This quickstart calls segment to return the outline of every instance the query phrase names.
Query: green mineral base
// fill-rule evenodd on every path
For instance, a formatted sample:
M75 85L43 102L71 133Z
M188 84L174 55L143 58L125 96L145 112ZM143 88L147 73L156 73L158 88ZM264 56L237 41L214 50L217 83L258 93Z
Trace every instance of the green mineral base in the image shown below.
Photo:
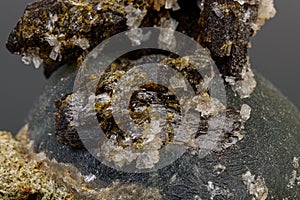
M300 157L300 114L296 107L285 98L270 82L257 72L255 72L257 86L250 98L241 99L233 93L231 89L227 88L227 103L239 110L242 104L247 104L252 108L251 117L246 123L244 131L245 138L230 148L218 153L212 153L201 159L189 151L172 164L156 172L146 173L127 173L117 171L102 164L97 160L86 150L76 150L68 146L59 144L54 134L55 130L55 101L67 94L71 93L76 72L75 67L63 67L50 78L44 91L36 105L32 110L28 119L30 139L34 141L34 147L37 152L44 151L50 159L54 158L59 162L73 164L84 175L94 174L97 178L91 185L92 188L109 187L114 181L123 184L133 183L145 188L155 188L159 190L163 199L174 200L182 199L187 200L200 199L253 199L265 199L265 195L256 195L251 192L243 180L242 175L249 171L257 178L263 179L268 190L267 199L300 199L300 186L293 177L293 173L299 176L300 169L295 167L292 162L294 158ZM226 167L225 171L219 174L213 168L221 164ZM132 199L142 199L138 195ZM213 187L209 187L209 183L213 183Z

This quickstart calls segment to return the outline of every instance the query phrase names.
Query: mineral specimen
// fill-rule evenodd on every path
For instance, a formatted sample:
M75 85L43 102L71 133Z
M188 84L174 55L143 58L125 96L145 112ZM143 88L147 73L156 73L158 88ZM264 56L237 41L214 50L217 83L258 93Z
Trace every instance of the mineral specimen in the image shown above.
M14 139L10 133L6 132L0 132L0 146L1 150L0 177L0 196L2 200L17 199L39 199L43 200L58 199L58 200L65 199L65 200L78 199L80 194L80 199L93 199L110 200L115 199L160 200L162 197L159 190L154 188L148 188L147 190L135 184L120 185L120 183L116 182L105 188L103 188L99 191L93 190L82 181L89 183L95 180L95 175L84 176L80 174L74 166L58 163L54 160L48 160L43 153L37 154L33 152L29 143L28 142L28 125L26 125Z
M160 69L168 66L181 72L195 90L197 95L191 99L179 99L167 89L155 84L145 85L139 90L135 91L130 101L129 110L132 120L141 128L142 132L138 133L126 132L119 128L118 122L114 119L113 112L121 113L128 109L118 105L112 105L112 99L122 98L116 92L116 84L126 72L133 68L138 63L145 59L149 62L159 60L160 55L155 57L144 56L137 61L127 59L125 64L120 61L113 63L100 80L97 89L95 107L90 108L91 115L96 111L98 121L101 127L109 141L105 142L101 147L101 152L105 155L105 159L121 167L136 160L138 169L152 168L160 159L160 155L159 150L173 142L176 136L176 142L191 147L196 151L203 156L214 151L220 151L230 147L244 138L241 132L244 122L248 120L250 116L249 106L243 105L241 109L241 113L231 108L226 108L218 99L212 98L209 94L209 86L214 75L211 65L203 65L202 70L207 72L207 74L198 75L192 62L195 58L191 56L176 59L168 58L162 59ZM56 117L56 135L60 143L82 148L83 145L74 125L74 119L87 107L79 107L81 98L75 93L64 97L55 104L58 109ZM193 112L198 112L201 118L200 125L195 119L191 119L187 122L182 121L181 104L186 101ZM174 128L179 122L193 130L182 142L179 138L185 138L175 134ZM140 79L147 79L147 75L137 71L132 79L126 79L126 86L120 90L126 91ZM158 75L176 83L174 88L181 88L187 90L186 84L177 77L162 73ZM123 117L119 123L125 123L126 119ZM184 123L192 123L196 123L191 126ZM159 112L160 119L156 116ZM226 119L222 118L223 114Z
M123 1L93 0L39 0L28 5L23 16L8 38L7 47L11 52L21 54L24 62L39 67L43 62L46 76L50 78L44 92L29 118L29 136L24 138L32 143L33 151L41 153L39 162L47 167L36 166L37 161L15 154L14 155L25 167L4 165L4 170L8 175L13 170L28 172L28 168L42 176L43 180L35 179L35 173L30 173L36 181L40 183L55 181L53 185L34 185L45 190L32 188L33 193L26 193L20 198L48 198L48 191L54 191L53 195L63 195L56 198L95 199L164 199L168 200L193 199L282 199L286 198L299 199L299 163L296 155L299 151L299 112L288 102L264 79L251 69L248 55L249 39L263 25L264 21L275 14L272 0L127 0ZM97 80L96 90L82 98L82 93L73 90L76 75L85 75L83 59L99 44L106 39L126 30L126 39L135 47L150 38L149 33L144 34L142 28L156 26L160 31L158 38L159 47L168 46L162 50L144 49L128 53L113 61L101 76L92 73L88 78ZM206 50L201 47L200 55L191 55L179 56L171 51L183 41L173 39L177 31L186 34L201 44ZM136 83L147 79L152 73L146 73L137 67L145 63L157 63L160 73L155 74L170 84L170 87L148 82L138 88L134 87ZM225 89L227 102L212 95L221 91L210 91L215 78L220 76L212 68L211 59L214 60L226 85ZM97 130L103 130L105 139L92 135L89 119L94 116L97 121ZM77 130L78 120L83 112L87 114L83 124L88 128L82 137ZM162 154L162 150L174 144L185 147L184 152L172 160L178 149L174 148L167 154ZM191 89L195 96L183 95L179 99L173 91L187 92ZM86 138L95 143L97 148L88 149L84 142ZM13 191L0 188L0 197L6 198ZM11 142L17 142L10 137L0 137L0 141ZM128 105L117 103L125 96L129 98ZM14 178L3 175L3 186ZM122 129L124 125L134 125L136 131ZM161 161L171 160L168 165L157 167ZM170 68L182 75L168 73L165 68ZM116 117L121 113L129 113L128 117ZM183 110L193 114L186 119ZM8 153L0 158L14 159ZM126 166L134 167L134 171L125 171ZM135 76L125 76L133 71ZM204 73L197 73L200 67ZM13 153L17 149L9 148ZM83 100L88 102L84 107ZM241 98L235 96L236 91Z
M224 77L231 77L233 82L238 81L236 89L243 97L248 97L255 87L255 80L253 79L247 55L247 51L249 44L249 39L263 24L265 20L274 16L275 12L272 0L239 1L235 0L208 0L199 2L195 0L188 1L164 0L145 0L125 1L121 3L117 1L97 0L88 1L82 0L73 1L69 0L53 0L45 2L40 0L28 5L23 16L8 38L7 47L12 53L22 54L25 63L34 62L36 67L40 65L42 60L45 65L45 73L48 78L54 70L66 63L71 63L78 59L78 65L84 55L105 39L121 31L130 30L128 36L134 45L138 45L143 38L139 27L154 26L169 26L192 37L210 50L212 56ZM162 41L170 44L170 41ZM163 36L164 40L169 37ZM170 25L166 25L169 20ZM247 83L242 83L243 79Z
M255 176L254 186L260 176L268 189L268 198L281 199L287 197L291 199L299 199L299 188L296 181L292 188L287 187L292 177L292 172L297 163L292 161L299 156L299 140L300 116L298 111L268 82L255 72L258 87L249 99L238 99L228 87L228 106L235 108L231 116L247 118L251 107L250 117L244 124L244 131L239 132L243 135L243 139L239 141L240 136L233 137L234 132L230 131L225 137L230 137L225 140L218 140L232 145L227 148L221 148L202 157L196 149L192 148L170 165L157 171L149 173L127 173L108 167L92 156L87 150L72 148L68 145L62 145L58 143L54 135L44 134L55 132L55 117L48 114L57 112L54 102L72 92L73 82L76 74L75 67L70 66L59 69L50 79L40 100L35 107L30 118L30 140L34 141L33 147L36 152L44 152L51 159L55 158L58 163L72 165L83 175L83 183L87 176L93 175L97 178L90 182L95 187L104 188L103 191L116 191L112 194L118 195L117 189L108 190L104 189L112 186L113 182L119 182L119 187L126 187L131 184L138 185L143 192L158 190L163 199L174 200L199 198L204 199L209 199L215 190L215 199L220 198L238 199L239 198L250 199L254 197L249 191L243 181L242 175L249 171ZM236 120L229 122L219 126L231 130L231 123ZM109 94L99 96L105 102L109 101ZM214 190L208 187L209 180L213 184ZM283 146L287 147L289 151L282 151ZM203 135L207 134L204 128ZM240 128L239 121L236 125ZM54 171L59 171L57 166ZM216 136L221 132L215 132ZM76 179L71 183L77 183ZM205 141L203 145L208 145Z
M38 155L28 153L29 149L29 145L26 140L18 140L12 137L11 133L5 132L0 132L0 198L4 200L13 199L39 199L46 200L54 198L55 199L73 199L73 195L71 191L65 186L57 182L49 175L47 171L48 167L44 161L38 159Z

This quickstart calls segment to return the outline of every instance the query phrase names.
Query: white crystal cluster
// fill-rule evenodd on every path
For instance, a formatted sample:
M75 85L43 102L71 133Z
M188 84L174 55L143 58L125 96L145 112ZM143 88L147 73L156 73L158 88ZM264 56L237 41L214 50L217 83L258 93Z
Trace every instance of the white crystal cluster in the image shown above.
M52 48L51 52L50 53L49 58L55 61L58 60L60 61L62 58L61 51L62 47L66 44L65 37L65 35L61 33L62 34L53 34L53 30L55 29L55 24L58 20L57 14L54 14L54 16L51 12L49 15L49 21L47 25L47 27L49 31L50 34L46 34L44 39ZM90 47L89 41L85 38L79 38L75 35L74 35L71 41L71 43L72 41L74 46L79 46L81 49L86 50Z
M175 11L180 9L179 3L178 5L177 0L166 0L165 3L165 9L173 9L171 10Z
M66 101L64 102L68 102L68 111L66 113L66 117L67 121L71 124L69 125L75 127L78 125L79 113L82 112L82 107L83 109L82 102L82 97L77 94L79 93L73 93L73 94L66 97Z
M184 91L187 91L187 85L184 79L180 76L174 75L176 76L171 77L169 81L171 86L172 86L172 89L183 88Z
M55 23L58 21L58 17L57 14L54 14L50 13L49 16L49 20L47 26L47 28L51 33L55 27Z
M45 41L47 41L52 48L52 50L49 56L52 60L57 60L57 59L60 55L62 43L60 39L58 38L62 38L65 36L61 35L59 36L51 34L52 35L48 35L45 37ZM60 58L61 60L61 57Z
M33 53L31 54L23 55L22 58L22 62L27 65L31 64L32 63L33 63L35 68L38 69L43 62L43 60L37 55Z
M248 66L244 68L242 75L242 79L236 81L234 77L230 77L230 76L225 77L225 81L231 85L233 90L233 91L237 92L241 99L242 98L249 98L252 93L253 93L255 89L257 84L253 73L250 67L250 63L247 63Z
M250 97L250 96L253 92L257 84L252 71L249 67L248 70L243 77L243 79L241 80L236 81L235 85L233 87L234 90L238 93L241 98L246 98Z
M178 22L172 18L168 19L164 17L160 19L160 29L161 27L160 34L158 40L159 48L166 50L170 50L171 51L175 49L176 45L177 42L175 36L174 38L174 33L178 25Z
M92 94L88 95L88 99L82 92L79 91L77 92L67 96L64 102L66 102L68 110L66 112L66 118L72 127L76 128L84 120L88 121L91 118L96 118L96 111L95 104L99 103L104 104L108 104L111 100L110 96L106 93L103 93L99 95ZM85 103L83 102L86 101Z
M299 163L300 157L294 157L292 163L293 168L291 178L289 180L287 187L292 189L293 188L297 185L300 186L300 165Z
M142 136L145 141L142 148L138 149L134 147L132 139L129 135L125 139L125 143L131 144L125 147L118 145L111 140L108 140L103 143L101 147L101 154L103 154L98 156L104 155L106 161L112 162L119 168L130 164L134 161L136 161L136 169L149 169L153 168L155 164L159 162L160 159L159 150L162 146L162 141L160 137L161 129L160 121L151 121L151 123L144 125L144 131L142 134Z
M49 20L47 26L48 29L51 34L49 34L45 35L45 41L47 41L52 48L52 50L49 56L52 60L57 60L57 59L60 55L61 48L64 38L64 34L55 35L53 34L52 33L55 28L55 24L58 20L58 18L57 14L54 14L54 16L51 12L49 15ZM61 58L62 57L58 58L61 59Z
M258 14L256 23L252 25L253 30L256 32L258 30L264 25L266 20L274 17L276 13L276 10L274 6L274 0L260 0L259 3Z
M247 171L246 173L242 175L242 177L243 181L246 186L249 193L249 194L253 195L254 199L260 200L264 200L267 199L268 195L268 189L264 180L261 176L257 176L257 178L256 179L254 174L253 176L250 171Z
M142 41L144 36L143 35L142 29L139 28L140 25L144 17L147 13L147 10L145 9L141 10L140 8L136 8L131 4L127 6L126 6L124 10L125 10L127 21L127 25L129 29L129 30L126 34L131 41L133 46L136 46L141 44L141 40Z
M228 148L236 144L244 138L244 135L239 131L234 130L234 124L236 123L236 119L231 118L227 117L223 114L221 114L225 112L226 108L223 104L218 101L211 100L208 106L201 106L202 108L197 110L201 113L201 109L205 110L205 114L212 115L208 122L209 127L208 132L199 136L192 142L194 147L198 148L198 153L200 157L204 157L212 151L220 151ZM240 120L241 125L241 129L244 129L244 125L246 121L250 118L251 109L248 105L244 104L241 108L240 115L241 119ZM232 133L228 140L224 140L226 133ZM200 99L200 102L196 102L199 104L203 104ZM201 108L199 106L196 108Z
M73 45L78 46L82 49L85 50L87 50L90 46L88 39L84 38L78 38L75 36L73 37L74 39Z

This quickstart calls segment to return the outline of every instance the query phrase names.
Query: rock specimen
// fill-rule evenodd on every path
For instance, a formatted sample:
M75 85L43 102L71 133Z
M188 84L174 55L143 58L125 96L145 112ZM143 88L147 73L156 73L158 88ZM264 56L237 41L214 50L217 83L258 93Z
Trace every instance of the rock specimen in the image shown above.
M22 140L19 134L19 140L13 138L10 132L0 132L0 156L1 160L0 165L0 199L53 199L51 198L59 199L73 199L74 196L68 188L59 183L54 183L55 179L49 175L48 171L49 169L45 162L41 160L42 155L37 155L31 152L30 151L29 145L26 140Z
M73 1L69 0L53 0L45 2L40 0L29 4L25 11L24 15L10 35L6 47L13 53L21 54L25 63L33 63L38 68L41 63L45 63L45 74L48 78L53 71L64 64L73 62L79 58L79 66L81 58L102 41L115 34L128 29L132 30L130 36L134 40L138 40L139 36L138 27L163 26L161 19L175 19L177 30L186 34L198 41L203 46L208 48L219 69L229 83L233 84L237 81L252 79L250 65L247 55L247 51L249 44L249 39L263 24L265 20L274 16L275 12L272 1L266 0L251 0L247 1L227 0L198 0L184 1L168 0L164 1L158 0L146 0L124 1L120 4L116 1L82 0ZM242 91L242 96L247 97L254 89L256 83L250 83L250 91Z
M47 163L53 176L70 198L81 199L179 199L267 199L299 198L299 174L300 114L274 87L258 74L252 72L248 55L249 39L263 25L264 21L276 14L271 0L152 0L114 1L102 0L55 0L43 1L39 0L28 5L23 16L9 36L7 47L11 52L21 54L25 64L33 63L37 68L43 63L46 77L50 77L45 90L29 117L29 135L27 139L31 141L34 152L44 152L43 163ZM181 41L174 41L175 30L183 33L199 43L205 48L198 48L195 54L181 56L163 49L143 49L128 53L113 61L99 78L94 92L86 100L92 102L91 106L81 106L81 101L85 100L74 86L79 78L75 75L84 75L86 59L95 47L106 39L124 31L132 46L139 46L149 35L144 35L141 27L154 27L164 29L158 37L158 46L173 50ZM168 82L172 87L147 82L128 96L127 90L131 90L130 86L150 77L152 73L141 72L137 66L146 63L157 63L159 71L157 77ZM226 84L224 90L227 101L214 97L214 93L221 94L222 87L211 91L215 78L220 77L213 68L214 62L220 72L221 82ZM93 135L90 118L93 114L97 121L97 130L103 129L105 139ZM87 127L83 136L78 133L78 119L83 112L89 113L83 124ZM37 196L24 196L24 198L47 199L47 194L38 193ZM127 131L122 128L123 124L136 127L136 131ZM118 104L124 96L129 98L128 105ZM129 112L129 117L118 118L115 114ZM135 71L135 76L125 79L125 74ZM179 72L180 76L172 75L166 68ZM97 73L86 75L91 79L97 79ZM184 95L180 98L173 93L180 90ZM188 95L189 89L195 92L193 98ZM173 161L160 167L161 161ZM88 148L85 141L90 141L93 148ZM176 145L185 147L182 152ZM177 153L178 159L172 160ZM124 83L119 89L119 82ZM7 195L0 190L0 195ZM199 68L203 73L198 73Z
M243 139L235 141L233 136L226 143L223 139L224 144L233 144L221 150L213 150L203 158L192 148L183 155L174 163L159 170L147 173L129 173L116 170L103 164L90 154L87 150L74 148L69 145L63 145L58 142L55 136L55 114L57 110L54 102L72 92L73 82L76 72L76 67L69 66L60 69L51 77L39 101L33 110L29 121L30 139L34 141L34 148L36 152L45 152L50 160L54 159L58 162L72 164L85 177L95 177L90 183L94 188L112 186L116 180L120 183L119 188L124 184L137 184L150 191L158 189L163 199L178 200L183 199L188 200L197 198L206 199L239 199L262 199L266 198L281 199L286 198L295 199L299 198L299 186L297 182L300 173L297 160L300 151L299 146L300 112L267 81L255 72L257 88L249 99L241 99L236 97L229 87L227 93L228 101L227 105L238 111L241 110L240 115L242 119L247 120L242 131ZM207 145L207 140L203 139L203 145ZM228 124L220 126L225 128ZM83 198L88 194L82 194ZM213 132L214 136L219 133Z
M89 199L99 199L103 200L120 199L141 199L158 200L162 198L158 190L151 188L146 189L134 184L121 185L117 182L114 182L111 187L103 188L99 191L92 190L85 184L94 180L93 176L82 176L74 167L64 164L58 164L55 160L49 161L43 153L37 154L33 153L27 139L28 129L28 125L18 134L17 138L13 138L10 132L0 132L1 163L0 168L1 175L0 176L0 196L2 200L13 199L37 199L41 200L60 199L70 200L75 198L76 199L83 195Z

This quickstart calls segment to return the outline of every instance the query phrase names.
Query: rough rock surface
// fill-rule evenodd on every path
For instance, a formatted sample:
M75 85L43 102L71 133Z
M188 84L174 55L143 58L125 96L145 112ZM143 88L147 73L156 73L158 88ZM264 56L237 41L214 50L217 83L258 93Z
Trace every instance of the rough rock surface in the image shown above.
M247 51L249 44L249 38L261 27L265 20L274 16L275 12L272 0L254 0L248 1L226 0L192 0L186 1L182 0L176 1L146 0L124 1L120 5L117 1L97 0L88 1L84 0L52 0L45 2L41 0L29 4L25 11L24 15L10 35L6 47L13 53L21 54L25 63L33 62L37 68L41 63L45 63L45 73L47 77L60 66L78 59L78 64L88 52L105 39L119 32L132 29L131 37L138 37L138 27L160 25L162 17L168 19L173 18L178 22L177 30L192 37L210 50L212 56L223 75L232 77L236 80L243 80L245 74L250 68L247 56Z
M55 181L55 179L47 172L48 168L45 162L38 157L44 157L30 152L29 145L26 140L18 140L12 137L11 133L5 132L0 132L0 198L4 200L15 199L35 199L48 200L53 198L56 199L73 199L74 196L70 190L66 186Z
M99 199L103 200L122 199L127 199L142 200L146 199L153 200L159 200L162 198L159 189L149 188L145 189L135 184L128 184L122 185L116 181L109 186L101 188L99 191L91 189L87 184L95 179L91 175L87 176L82 176L74 166L61 163L58 163L54 160L48 160L43 153L35 154L31 149L28 138L28 125L22 129L15 139L10 132L0 132L0 156L1 160L0 167L0 196L2 200L21 200L29 200L33 199L46 200L56 199L60 200L83 199Z

